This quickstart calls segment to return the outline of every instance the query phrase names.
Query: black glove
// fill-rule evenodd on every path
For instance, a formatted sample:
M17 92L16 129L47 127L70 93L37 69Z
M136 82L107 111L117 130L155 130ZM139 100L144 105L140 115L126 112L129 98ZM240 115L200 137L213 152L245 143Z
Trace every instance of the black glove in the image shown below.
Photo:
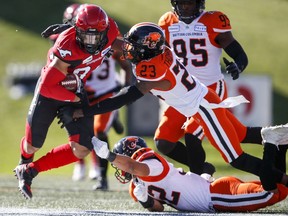
M231 74L231 75L234 81L235 80L239 78L239 74L242 72L239 68L238 65L234 62L230 62L224 57L223 56L223 60L226 66L226 72L227 74Z
M61 128L63 128L67 126L68 124L72 123L72 122L77 120L77 118L83 117L83 115L82 110L76 107L67 105L63 107L58 110L57 117L59 119L58 124L60 124ZM81 115L82 112L82 117Z
M58 34L66 30L72 26L68 24L54 24L52 25L51 25L44 30L41 34L42 37L47 38L54 34Z

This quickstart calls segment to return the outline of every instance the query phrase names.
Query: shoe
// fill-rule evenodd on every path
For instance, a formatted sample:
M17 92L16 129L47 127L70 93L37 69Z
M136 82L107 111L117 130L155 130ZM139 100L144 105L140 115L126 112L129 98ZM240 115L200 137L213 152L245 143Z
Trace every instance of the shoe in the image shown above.
M96 190L94 191L98 190L107 191L108 189L108 183L106 178L104 178L100 177L99 180L99 182L93 186L93 190Z
M81 181L85 179L86 169L86 167L84 163L81 163L77 162L74 166L74 168L72 178L73 181Z
M89 177L91 180L95 180L99 178L101 176L101 172L99 167L98 166L94 166L90 168L89 173Z
M286 125L279 125L275 126L265 127L261 129L261 134L263 141L263 143L269 143L277 145L275 146L282 145L288 145L288 124L284 124Z
M121 123L119 119L118 114L114 117L113 123L112 121L112 126L117 134L122 134L124 131L124 127L122 123Z
M214 165L208 162L204 162L203 169L203 173L209 174L210 176L214 176L213 175L216 171L216 169Z
M23 165L19 165L14 169L15 175L17 178L19 182L19 184L18 186L20 191L26 199L31 199L32 197L32 193L31 188L32 180L38 173L37 169L31 168L27 165L29 164L21 164Z
M29 159L24 158L21 154L21 157L19 161L18 165L27 164L33 162L33 158L35 157L27 158Z

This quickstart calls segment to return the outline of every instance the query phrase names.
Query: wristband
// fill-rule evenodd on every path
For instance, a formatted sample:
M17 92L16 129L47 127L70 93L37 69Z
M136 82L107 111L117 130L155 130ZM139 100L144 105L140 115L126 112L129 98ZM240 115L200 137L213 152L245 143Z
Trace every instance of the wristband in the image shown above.
M113 152L109 152L109 154L107 158L106 158L109 162L113 162L116 158L116 154Z
M148 196L148 198L146 202L143 202L139 201L140 204L145 208L152 208L154 205L154 199L152 197Z

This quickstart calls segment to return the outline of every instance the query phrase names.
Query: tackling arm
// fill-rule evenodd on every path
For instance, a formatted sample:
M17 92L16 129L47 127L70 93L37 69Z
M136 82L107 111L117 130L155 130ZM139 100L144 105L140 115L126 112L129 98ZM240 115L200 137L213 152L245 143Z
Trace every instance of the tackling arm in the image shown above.
M127 156L118 154L116 154L116 158L115 159L112 163L118 168L133 175L140 176L148 176L150 172L149 168L147 164L136 161Z
M131 158L125 155L117 154L114 153L109 150L107 142L102 141L98 139L98 138L94 136L91 141L95 152L99 157L107 160L112 163L118 168L133 175L142 176L148 176L150 172L150 170L147 164L134 160Z
M128 104L132 103L140 98L144 95L134 84L133 86L129 86L122 89L118 94L113 97L103 100L96 104L92 106L87 107L84 111L84 115L87 116L93 116L97 114L100 114L112 111L118 109L127 104Z
M116 95L110 98L103 100L96 104L85 109L84 114L86 116L93 116L97 114L100 114L112 111L118 109L127 104L128 104L132 103L140 98L150 91L152 89L157 87L159 89L165 90L169 88L170 86L170 82L166 80L158 81L140 81L138 80L136 84L131 86L125 87Z

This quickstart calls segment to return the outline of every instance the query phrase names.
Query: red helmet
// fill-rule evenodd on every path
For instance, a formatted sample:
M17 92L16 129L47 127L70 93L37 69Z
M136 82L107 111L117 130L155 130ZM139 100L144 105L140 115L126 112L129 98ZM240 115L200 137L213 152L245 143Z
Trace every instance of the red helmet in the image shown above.
M80 4L73 4L69 6L68 6L65 10L63 14L63 23L68 24L74 25L72 24L74 24L74 20L78 12L78 10L80 6Z
M108 42L107 34L109 27L109 20L107 15L105 11L100 7L95 5L89 4L85 4L80 7L75 21L76 31L76 39L79 43L81 48L85 49L88 53L92 54L96 54L100 52Z

